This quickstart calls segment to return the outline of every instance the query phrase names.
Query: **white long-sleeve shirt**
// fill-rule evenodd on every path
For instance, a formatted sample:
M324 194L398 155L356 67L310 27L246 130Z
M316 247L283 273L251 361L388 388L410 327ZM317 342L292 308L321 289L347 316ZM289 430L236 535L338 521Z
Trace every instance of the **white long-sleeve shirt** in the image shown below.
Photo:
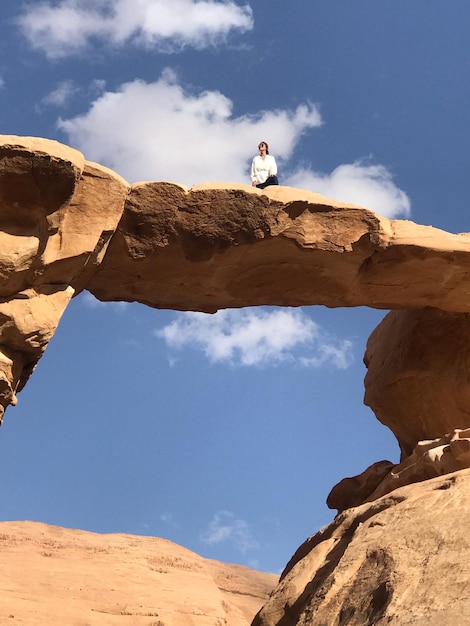
M251 173L251 179L253 183L260 184L265 183L268 177L277 174L277 165L274 157L268 154L264 159L259 155L254 157L252 162Z

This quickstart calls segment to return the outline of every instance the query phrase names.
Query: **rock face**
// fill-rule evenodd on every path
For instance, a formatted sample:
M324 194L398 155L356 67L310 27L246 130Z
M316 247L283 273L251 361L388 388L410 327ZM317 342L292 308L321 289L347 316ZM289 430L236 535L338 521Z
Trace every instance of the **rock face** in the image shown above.
M403 454L399 466L381 460L356 477L343 479L330 493L328 505L342 512L333 524L303 545L285 572L281 584L254 623L259 626L306 624L345 626L381 624L469 624L469 588L463 588L462 566L469 510L456 508L468 498L464 485L470 455L470 232L456 235L406 221L388 220L369 210L328 199L314 193L286 187L269 187L262 191L247 185L204 184L190 188L167 182L128 183L112 171L86 160L80 152L49 140L0 135L0 420L7 405L13 404L47 346L70 299L86 288L102 301L136 301L158 308L214 312L221 308L260 305L298 306L319 304L334 307L367 306L392 310L369 338L366 354L365 402L397 438ZM199 603L201 620L184 615L181 601L175 595L175 609L154 623L160 626L177 615L177 624L245 624L248 613L220 596L215 610L204 589ZM134 597L123 608L114 594L104 604L95 587L93 605L87 623L119 623L111 616L132 614L132 623L148 625L152 607L141 613ZM200 568L211 578L210 589L230 588L214 582L208 563L181 567L178 580L189 595L188 579ZM444 576L446 583L440 589L436 582ZM450 478L427 480L446 473ZM186 553L181 562L193 563Z
M101 300L137 301L154 307L204 311L263 304L291 306L321 304L332 307L361 305L397 309L436 307L453 314L470 312L469 290L470 234L454 235L406 221L389 220L367 210L294 188L270 187L262 191L246 185L199 185L190 189L163 181L131 185L110 170L85 160L81 153L53 141L0 135L0 414L8 404L12 404L42 355L70 298L86 288ZM393 424L399 438L411 449L419 434L406 441ZM449 431L463 425L449 418Z
M467 528L470 522L470 508L464 504L470 496L470 470L456 473L399 489L387 496L344 512L331 524L309 539L299 548L282 574L279 585L253 622L253 626L375 626L390 624L397 626L458 626L470 623L470 581L468 565L469 544Z
M388 461L383 461L373 464L358 476L344 479L333 488L327 499L327 505L331 508L340 511L357 506L365 502L372 501L403 486L415 483L470 467L470 429L462 430L458 429L452 433L437 439L420 441L409 456L405 457L399 464L395 465Z
M144 626L248 626L278 580L277 576L254 571L244 567L206 559L167 540L118 534L102 535L30 522L1 522L0 527L1 562L0 575L4 582L0 599L0 624L34 624L38 626L57 626L85 624L89 626L115 625Z
M153 307L214 312L220 308L262 305L298 306L320 304L332 307L362 305L387 309L398 309L431 306L457 312L470 312L470 276L466 273L470 260L470 234L454 235L406 221L389 220L367 210L326 198L314 193L286 187L268 187L263 192L246 185L196 185L189 190L177 184L152 182L133 185L117 230L102 262L85 287L101 300L140 301Z
M466 313L450 313L431 308L415 310L391 311L369 337L365 356L365 362L368 370L365 380L365 402L381 422L390 428L397 438L404 454L409 455L420 440L436 438L457 429L470 428L470 315Z
M439 437L470 426L469 346L470 234L455 235L409 222L389 220L369 211L297 189L269 186L264 192L247 185L197 185L190 190L180 185L162 182L139 183L132 186L111 171L85 160L81 153L49 140L3 136L0 142L0 412L16 398L43 353L71 297L87 287L98 299L136 301L155 307L204 311L263 304L291 306L321 304L332 307L362 305L394 309L370 337L365 358L368 369L365 400L380 420L395 433L404 455L409 455L420 440Z
M81 289L100 261L121 217L129 186L124 180L110 170L86 161L81 153L53 141L24 137L1 136L0 145L0 420L7 405L16 403L16 394L23 387L49 342L68 303L76 291Z

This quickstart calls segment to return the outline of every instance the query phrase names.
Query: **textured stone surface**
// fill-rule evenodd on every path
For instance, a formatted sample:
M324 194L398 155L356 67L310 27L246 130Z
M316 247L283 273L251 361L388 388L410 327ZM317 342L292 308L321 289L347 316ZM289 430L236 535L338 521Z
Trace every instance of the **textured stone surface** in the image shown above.
M55 331L62 315L73 294L73 287L46 285L39 288L26 289L13 297L0 299L0 423L4 412L4 407L17 402L16 393L22 389L43 353Z
M453 432L438 439L421 441L417 444L412 453L398 464L394 464L388 461L383 461L373 464L358 476L344 479L333 488L327 499L327 505L331 508L340 511L362 504L367 501L372 501L403 486L452 473L459 470L470 468L470 429L464 430L457 429Z
M125 181L108 169L86 161L81 153L54 141L24 137L0 136L0 421L6 406L16 403L16 393L23 387L49 342L70 299L85 283L100 261L121 216L129 188Z
M394 433L405 456L410 455L419 441L441 437L457 428L465 429L470 427L470 315L448 313L431 308L417 310L391 311L369 337L364 361L368 369L365 379L365 402L372 410L378 419Z
M362 472L360 475L345 478L335 485L329 494L326 501L329 508L340 511L360 505L367 501L371 495L397 465L387 460L383 460L375 463Z
M470 507L464 505L470 499L470 469L401 488L380 499L346 511L338 515L334 522L309 539L300 547L287 566L275 591L253 622L253 626L379 626L389 624L396 626L458 626L470 623L470 580L468 562L470 547L468 536L470 520Z
M271 187L261 191L246 185L197 185L190 190L177 184L150 182L131 185L107 168L86 161L81 153L53 141L24 137L0 136L0 414L26 382L61 316L59 298L64 309L71 296L86 288L101 300L138 301L155 307L188 310L214 311L220 308L267 304L291 306L321 304L333 307L362 305L399 309L428 306L459 313L469 312L470 271L470 234L455 235L410 222L387 219L369 211L302 190L283 187ZM455 428L466 427L465 406L459 402L457 424L451 410L445 427L429 432L415 424L406 436L394 420L373 397L372 384L367 397L380 420L390 425L408 454L419 439L443 435ZM32 347L28 340L11 339L12 311L24 309L24 299L31 299L27 332L43 340ZM46 294L54 294L54 304L49 312ZM448 315L449 326L458 318Z
M332 307L365 305L377 308L394 309L434 306L450 311L470 311L470 301L467 296L470 289L470 234L455 235L407 221L389 220L370 211L335 201L311 192L285 187L268 187L262 192L246 185L196 185L191 190L176 184L150 182L132 186L122 219L100 266L86 286L100 300L134 300L159 308L208 311L212 312L220 308L267 304L291 306L320 304Z
M34 624L38 626L223 626L247 626L278 580L278 576L203 558L193 552L164 539L117 534L102 535L31 522L1 522L0 527L0 577L3 582L0 597L0 624Z
M344 510L332 525L308 540L290 562L276 591L254 623L258 626L320 625L326 626L470 624L467 527L470 521L469 492L470 430L470 233L456 235L405 221L389 220L369 211L298 189L273 186L261 191L246 185L198 185L190 189L164 181L130 185L111 170L85 160L82 153L52 141L25 137L0 136L0 417L24 385L47 346L71 297L86 288L103 301L136 301L158 308L205 311L264 304L290 306L321 304L332 307L366 306L393 310L370 336L365 357L367 368L365 402L398 439L403 455L399 465L379 461L357 477L345 479L331 491L329 505ZM4 527L2 561L4 586L0 599L1 619L60 625L84 610L82 623L99 624L235 626L248 623L273 580L248 579L252 595L244 587L245 574L205 561L172 543L169 557L159 542L149 545L118 536L104 540L43 527L37 530ZM48 606L44 590L53 594L53 605L62 607L59 616ZM21 563L20 549L28 542L35 550ZM79 581L66 578L80 564L85 568ZM137 565L115 565L124 553ZM149 581L152 592L143 591L142 580ZM45 559L52 567L40 574ZM17 600L17 618L9 607ZM155 550L155 562L147 554Z

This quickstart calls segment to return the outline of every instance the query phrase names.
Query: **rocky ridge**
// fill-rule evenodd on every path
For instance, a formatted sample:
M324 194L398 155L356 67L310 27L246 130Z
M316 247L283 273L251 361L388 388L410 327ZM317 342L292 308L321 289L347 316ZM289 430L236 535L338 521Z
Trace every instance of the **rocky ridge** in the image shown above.
M0 575L3 582L0 597L0 624L34 624L38 626L104 626L248 626L278 580L278 576L255 571L243 566L227 564L203 558L191 551L164 539L120 534L99 534L30 522L0 522Z
M365 400L380 421L394 432L403 454L397 467L386 461L376 463L359 476L344 480L331 491L327 504L341 512L389 497L408 485L469 467L470 391L469 368L470 272L470 233L455 234L401 220L389 220L369 210L332 200L311 192L285 187L270 187L261 191L246 185L204 184L189 188L170 182L147 182L131 185L109 169L87 161L81 153L51 140L0 135L0 413L17 398L47 346L70 299L86 288L100 300L138 301L153 307L212 312L222 308L258 305L296 306L321 304L331 307L367 306L392 310L370 336L366 351ZM289 621L287 614L265 624L315 623ZM350 624L348 611L333 624ZM421 484L415 493L430 493ZM314 605L315 616L326 605Z

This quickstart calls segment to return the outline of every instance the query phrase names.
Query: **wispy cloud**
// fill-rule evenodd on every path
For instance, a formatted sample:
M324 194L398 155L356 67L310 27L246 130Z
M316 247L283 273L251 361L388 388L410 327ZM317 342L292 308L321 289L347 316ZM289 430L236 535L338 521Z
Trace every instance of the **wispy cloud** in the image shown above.
M245 521L236 517L232 512L225 510L216 512L206 531L202 534L200 538L203 543L210 545L219 544L225 542L229 542L238 550L244 553L250 550L259 548L259 544L254 538L249 524Z
M180 528L180 526L174 519L172 514L168 512L165 512L160 515L160 521L167 525L171 526L173 528Z
M308 367L318 367L324 364L329 364L337 368L344 369L353 363L352 342L346 339L341 340L330 336L302 310L294 309L267 310L260 308L247 308L239 310L222 310L213 315L201 313L175 313L175 320L161 329L154 331L157 337L164 340L172 355L178 351L189 348L202 351L210 361L245 366L260 366L277 365L283 363L295 363Z
M33 48L42 52L52 59L68 57L83 52L95 41L115 46L132 45L166 52L173 52L188 46L199 49L212 45L223 43L231 32L245 32L253 28L253 12L248 4L241 6L230 0L59 0L35 3L29 2L18 19L19 26Z
M78 89L77 85L71 80L67 80L59 83L54 90L49 93L42 99L42 103L46 105L50 105L58 107L61 107L68 103L68 102L76 93Z
M366 160L359 160L354 163L340 165L330 174L319 173L308 169L299 169L289 177L288 184L306 189L311 189L326 196L371 209L387 217L394 217L398 215L406 217L410 216L411 203L405 192L400 189L394 184L392 173L383 165L370 163Z

